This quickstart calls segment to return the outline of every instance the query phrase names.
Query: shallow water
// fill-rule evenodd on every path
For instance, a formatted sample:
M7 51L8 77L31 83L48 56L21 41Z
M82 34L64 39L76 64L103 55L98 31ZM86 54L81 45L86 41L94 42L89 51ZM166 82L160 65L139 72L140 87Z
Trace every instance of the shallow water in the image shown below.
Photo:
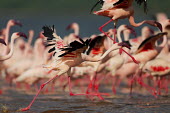
M140 93L144 95L142 95L135 93L133 93L133 97L130 98L127 93L121 93L119 90L117 96L113 95L105 97L105 101L99 101L97 98L93 101L92 101L84 96L72 96L74 97L69 96L68 92L58 91L57 93L55 94L50 94L46 95L40 94L39 96L31 108L27 113L80 113L112 113L110 112L116 113L120 112L125 113L168 113L170 110L170 95L166 96L163 96L156 98L148 94ZM3 93L0 97L0 111L3 113L20 113L19 109L27 106L32 99L34 95L32 94L26 94L25 92L16 90L15 88L10 88L6 86L8 85L2 85L1 83L1 89L4 89ZM100 92L105 91L111 94L111 87L106 87L104 86L100 88ZM81 92L80 90L75 91L74 88L73 91L76 92Z

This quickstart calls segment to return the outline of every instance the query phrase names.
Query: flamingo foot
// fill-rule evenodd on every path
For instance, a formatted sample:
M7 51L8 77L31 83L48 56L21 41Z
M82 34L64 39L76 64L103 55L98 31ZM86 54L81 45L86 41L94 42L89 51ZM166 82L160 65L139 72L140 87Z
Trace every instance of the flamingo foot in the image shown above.
M27 111L31 108L29 107L25 107L27 108L22 108L21 111Z

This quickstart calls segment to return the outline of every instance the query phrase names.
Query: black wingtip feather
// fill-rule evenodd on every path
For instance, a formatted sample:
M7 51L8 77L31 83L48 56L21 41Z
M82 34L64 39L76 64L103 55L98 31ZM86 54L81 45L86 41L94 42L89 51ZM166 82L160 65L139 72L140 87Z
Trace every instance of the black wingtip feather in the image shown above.
M52 52L55 51L55 47L52 48L47 52L50 53Z

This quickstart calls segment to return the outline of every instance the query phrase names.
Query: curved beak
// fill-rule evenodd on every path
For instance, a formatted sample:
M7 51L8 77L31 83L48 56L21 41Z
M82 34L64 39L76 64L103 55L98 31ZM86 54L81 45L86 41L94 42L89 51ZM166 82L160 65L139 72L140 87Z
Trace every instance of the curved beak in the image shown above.
M27 35L21 32L19 32L16 34L27 39L29 37L25 36Z
M157 26L162 33L162 31L163 29L161 24L159 22L155 22L156 26L156 28Z
M133 27L126 25L126 28L129 29L134 36L137 37L137 33L135 31Z
M72 24L71 24L67 26L66 29L67 30L71 29L72 28Z
M6 42L2 39L0 39L0 43L1 43L5 45L6 45Z
M22 23L18 21L13 20L13 22L14 24L19 26L22 27Z

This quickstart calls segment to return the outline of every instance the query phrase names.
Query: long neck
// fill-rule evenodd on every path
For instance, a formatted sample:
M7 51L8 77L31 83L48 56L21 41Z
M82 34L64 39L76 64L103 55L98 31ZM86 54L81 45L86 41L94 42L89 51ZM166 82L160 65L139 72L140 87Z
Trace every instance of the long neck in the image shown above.
M119 43L122 42L121 34L123 29L118 29L117 34L118 41Z
M0 61L3 61L8 59L11 58L12 54L13 56L14 48L14 40L16 39L13 35L11 38L11 43L10 41L11 45L10 51L7 55L1 56L0 57ZM17 36L17 38L18 38L18 37Z
M9 36L9 32L11 27L12 26L8 23L6 27L5 40L6 44L8 45Z
M113 51L121 48L122 47L117 45L119 44L115 44L105 52L99 59L100 60L104 59L109 53Z
M5 36L5 41L7 45L8 45L9 35L9 33L11 26L9 22L6 27L6 29L5 33L6 31ZM9 47L7 46L7 47L4 48L3 53L2 55L6 55L8 51Z
M163 42L158 46L161 47L165 47L165 44L166 46L168 39L167 41L167 36L163 36Z
M32 32L31 30L29 33L28 45L31 45L34 34L33 30Z
M134 19L134 15L132 15L129 17L129 21L132 26L137 27L141 26L143 24L147 22L145 21L143 21L139 23L135 23Z
M77 26L74 28L74 32L76 36L79 36L79 26Z
M129 40L130 33L125 31L123 32L124 36L124 40L127 41Z

